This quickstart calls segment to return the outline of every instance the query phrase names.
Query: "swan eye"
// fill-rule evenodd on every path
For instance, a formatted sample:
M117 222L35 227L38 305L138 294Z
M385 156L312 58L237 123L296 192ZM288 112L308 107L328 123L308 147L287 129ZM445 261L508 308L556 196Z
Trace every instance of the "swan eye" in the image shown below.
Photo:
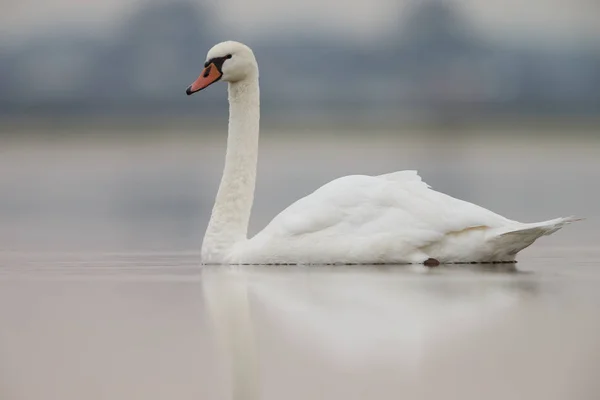
M208 61L204 63L204 66L205 68L208 67L209 63Z
M225 58L227 59L231 59L232 58L232 54L228 54L228 56L227 54Z

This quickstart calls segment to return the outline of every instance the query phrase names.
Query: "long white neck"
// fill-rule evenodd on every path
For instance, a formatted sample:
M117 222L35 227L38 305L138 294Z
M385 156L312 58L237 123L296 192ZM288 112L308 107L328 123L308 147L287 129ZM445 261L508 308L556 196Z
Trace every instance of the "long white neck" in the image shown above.
M229 83L229 126L226 157L223 174L202 247L202 261L206 263L214 263L227 262L227 255L236 243L247 240L247 233L254 196L258 153L259 125L260 114L258 74L253 74L245 79L234 83Z

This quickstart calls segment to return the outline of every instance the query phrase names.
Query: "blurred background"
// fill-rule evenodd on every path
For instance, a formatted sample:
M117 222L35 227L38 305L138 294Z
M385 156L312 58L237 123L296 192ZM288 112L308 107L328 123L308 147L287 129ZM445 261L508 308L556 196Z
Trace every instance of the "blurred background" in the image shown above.
M600 191L600 0L6 0L0 2L0 398L10 400L51 399L196 399L229 398L228 380L219 380L220 357L211 333L220 318L208 308L216 302L244 343L230 343L243 367L251 358L244 355L246 339L256 333L265 399L396 399L401 392L413 399L598 399L600 355L599 271ZM539 241L520 255L517 274L464 268L435 269L423 274L402 268L264 269L199 269L199 251L222 172L226 141L228 104L225 84L217 84L189 98L184 90L200 74L208 49L221 40L238 40L252 47L259 62L261 91L261 138L257 188L250 230L251 236L291 203L338 176L415 169L435 189L478 204L513 219L530 222L571 215L587 218Z
M262 135L257 194L251 230L255 232L280 210L329 180L350 173L379 173L414 168L436 189L479 204L512 218L530 221L574 214L588 217L588 221L548 239L548 244L589 244L597 241L600 164L600 2L595 0L532 0L528 2L467 0L353 0L342 5L334 0L253 1L113 0L79 2L72 0L2 0L0 59L0 248L11 251L198 250L219 180L225 148L227 105L225 85L217 85L191 98L185 96L184 90L199 74L209 47L222 40L239 40L251 46L257 55L261 76Z

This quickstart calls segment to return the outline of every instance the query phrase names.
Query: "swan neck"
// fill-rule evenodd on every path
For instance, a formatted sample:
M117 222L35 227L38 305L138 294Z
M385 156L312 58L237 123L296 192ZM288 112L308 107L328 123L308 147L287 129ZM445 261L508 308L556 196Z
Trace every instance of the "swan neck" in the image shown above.
M229 122L226 157L223 174L202 248L203 258L211 262L227 262L226 256L231 252L236 243L247 240L247 234L250 216L254 198L258 151L259 125L259 88L257 76L252 76L241 81L230 83L228 88L229 106Z

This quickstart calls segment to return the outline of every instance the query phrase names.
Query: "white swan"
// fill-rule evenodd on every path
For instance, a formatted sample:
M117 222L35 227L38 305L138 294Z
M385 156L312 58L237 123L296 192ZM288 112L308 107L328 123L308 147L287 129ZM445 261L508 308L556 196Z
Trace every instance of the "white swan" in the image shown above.
M274 218L263 231L248 240L247 231L254 196L258 149L259 127L259 74L257 62L251 49L239 42L228 41L215 45L208 53L204 70L186 92L190 95L220 80L228 82L230 112L227 151L223 175L202 246L201 257L204 264L254 264L406 263L493 262L513 262L517 253L530 245L539 237L553 233L576 218L560 218L537 223L522 223L508 219L481 207L432 190L414 171L403 171L377 176L354 175L336 179L294 203Z

